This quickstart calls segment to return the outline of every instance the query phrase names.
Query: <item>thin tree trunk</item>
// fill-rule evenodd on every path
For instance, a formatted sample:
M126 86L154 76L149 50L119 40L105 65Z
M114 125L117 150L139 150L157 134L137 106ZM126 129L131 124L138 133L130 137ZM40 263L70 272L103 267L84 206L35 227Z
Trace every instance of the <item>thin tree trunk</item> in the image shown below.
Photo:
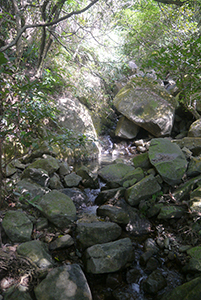
M2 146L3 140L4 139L0 138L0 208L2 207L3 203L3 197L2 193L3 189L2 190L3 184L3 173L2 158Z
M12 0L15 14L16 20L16 26L17 34L19 33L22 27L21 19L20 14L20 13L17 2L16 0ZM22 35L21 35L16 44L16 51L17 59L18 63L19 63L23 53L23 52Z

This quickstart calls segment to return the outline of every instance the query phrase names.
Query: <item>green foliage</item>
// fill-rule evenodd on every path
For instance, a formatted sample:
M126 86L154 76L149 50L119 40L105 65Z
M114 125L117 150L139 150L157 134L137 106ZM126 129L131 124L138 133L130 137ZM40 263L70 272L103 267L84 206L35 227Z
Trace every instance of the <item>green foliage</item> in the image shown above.
M63 83L61 76L47 69L44 72L42 80L36 79L32 80L24 74L24 70L16 72L16 66L9 67L9 63L2 52L0 54L0 61L1 67L0 71L1 83L1 97L2 101L1 116L1 138L3 139L5 149L7 144L15 145L14 150L3 154L9 156L7 159L12 159L14 156L25 153L29 150L33 150L38 147L40 141L45 139L49 141L49 145L59 143L62 139L62 145L74 148L84 144L86 137L82 135L78 137L74 137L73 132L58 125L57 118L59 112L54 101L53 100L50 95L54 93ZM57 129L54 133L50 124L54 124Z

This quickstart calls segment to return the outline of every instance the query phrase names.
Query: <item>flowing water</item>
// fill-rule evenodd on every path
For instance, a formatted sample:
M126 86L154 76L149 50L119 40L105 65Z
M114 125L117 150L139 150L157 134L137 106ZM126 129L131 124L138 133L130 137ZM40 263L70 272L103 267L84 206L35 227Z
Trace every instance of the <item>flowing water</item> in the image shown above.
M138 237L132 236L129 232L125 232L124 235L130 237L134 246L135 259L128 269L123 270L114 274L94 275L86 275L93 294L93 300L160 300L161 294L170 290L177 286L182 284L184 279L177 267L172 264L168 267L163 253L159 254L156 258L159 263L158 269L160 269L167 282L167 286L160 291L159 291L157 295L145 295L141 286L143 282L151 272L148 272L144 267L140 265L140 256L144 253L143 250L144 241L151 236L144 236ZM76 170L83 165L87 166L91 172L95 175L101 167L113 163L118 158L122 159L127 164L133 156L122 154L122 147L114 149L114 145L109 138L106 138L107 144L102 148L102 152L99 160L83 163L75 164L74 169ZM99 189L85 189L84 191L89 201L90 205L82 208L82 213L95 216L98 206L94 205L94 201L104 183L99 180ZM155 237L152 232L151 237ZM129 276L133 278L129 280Z

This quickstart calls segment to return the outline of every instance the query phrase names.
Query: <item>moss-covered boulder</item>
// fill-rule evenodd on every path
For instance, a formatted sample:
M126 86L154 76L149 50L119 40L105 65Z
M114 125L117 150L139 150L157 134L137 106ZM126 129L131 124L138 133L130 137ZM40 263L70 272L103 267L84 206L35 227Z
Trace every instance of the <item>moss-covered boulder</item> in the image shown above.
M76 210L75 206L73 202L69 197L62 193L56 190L53 190L42 197L37 204L42 214L51 222L58 227L63 228L65 228L70 224L76 219Z
M159 139L152 139L149 149L148 155L151 163L156 169L157 171L163 179L164 181L170 185L174 185L180 183L183 176L187 168L188 163L185 157L185 156L181 150L177 145L172 143L169 139L161 138L157 138Z
M27 257L33 261L39 268L44 269L48 268L53 266L53 261L51 256L48 250L48 245L38 240L35 240L20 244L17 248L17 253L26 257Z
M152 167L152 166L150 162L149 157L147 152L146 152L135 156L134 157L132 160L135 167L137 168L141 167L139 168L148 169Z
M99 221L101 222L78 222L76 230L77 237L77 241L82 248L85 249L93 245L97 244L101 244L109 242L116 240L120 236L122 231L120 226L112 222L105 222Z
M44 155L44 158L40 158L35 161L31 164L30 164L28 168L38 169L42 169L48 172L49 176L50 175L57 171L59 168L60 167L57 160L53 157L49 155ZM27 172L26 169L25 171Z
M171 300L175 299L180 300L186 300L201 299L201 277L198 277L177 287L170 292L164 294L161 300Z
M77 99L71 97L63 99L62 100L57 102L60 112L58 122L62 127L66 128L72 132L75 139L83 134L89 138L87 142L82 146L74 147L74 156L85 159L87 155L89 159L93 158L97 158L99 156L100 146L98 141L96 132L89 110ZM62 145L58 145L60 148L62 153L65 152L66 146L61 144Z
M65 176L64 179L64 183L65 187L69 188L70 187L75 187L79 185L81 183L82 177L78 175L74 172L72 172L72 173Z
M183 184L181 185L174 191L173 196L177 201L183 200L184 199L189 198L189 194L197 185L201 185L201 175L199 176L198 176L189 180Z
M200 213L201 213L201 188L199 185L199 187L192 191L190 195L190 207L192 211L196 211Z
M104 181L113 183L117 183L117 187L119 185L120 187L122 178L126 176L129 173L133 171L134 171L134 167L121 163L116 163L109 165L102 168L98 173L98 174Z
M22 179L26 179L30 178L33 182L35 182L40 185L44 187L48 185L49 179L48 172L40 168L33 168L29 167L24 170L21 176Z
M86 166L83 166L79 168L76 172L77 175L81 176L82 180L82 183L85 188L91 188L95 189L99 187L98 178L97 176L96 176L92 173L90 171Z
M180 218L184 215L185 211L185 209L181 207L177 206L169 205L171 206L163 206L161 207L159 215L157 217L158 219L163 220L176 219Z
M132 206L138 206L141 200L145 200L147 199L161 190L161 186L159 185L157 179L152 175L148 175L150 176L147 176L137 183L126 190L125 194L125 198L128 203Z
M41 299L49 300L54 299L61 300L63 299L68 300L72 299L73 300L92 300L92 295L85 276L81 268L78 264L71 264L69 265L65 265L52 269L44 280L41 281L36 287L34 291L37 300L43 300Z
M123 268L131 258L132 252L133 251L132 246L131 240L128 238L124 238L117 241L102 244L98 244L90 247L85 251L83 258L85 266L86 271L93 274L101 274L115 272Z
M132 79L129 83L118 92L114 99L114 104L118 111L126 117L137 125L143 128L152 134L157 137L171 134L174 118L174 114L175 108L177 104L174 98L163 88L158 84L151 79L147 78L137 77Z
M182 150L184 147L188 149L192 152L194 156L197 156L201 154L201 138L199 137L183 137L185 138L173 140L172 142L177 144Z
M12 242L25 242L31 240L31 236L33 228L33 225L31 221L28 217L23 211L19 210L17 211L7 211L4 217L2 224L4 230L9 238Z
M187 171L187 175L191 177L197 176L197 175L201 174L201 157L199 156L197 157L191 157L188 167Z

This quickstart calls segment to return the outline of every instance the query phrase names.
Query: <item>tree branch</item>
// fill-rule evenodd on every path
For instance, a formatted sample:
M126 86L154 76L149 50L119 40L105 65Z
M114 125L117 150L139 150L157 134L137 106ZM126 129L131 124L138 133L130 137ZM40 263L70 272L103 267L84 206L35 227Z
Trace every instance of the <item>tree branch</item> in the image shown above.
M174 4L178 6L181 6L189 0L155 0L153 1L160 2L166 4Z
M65 20L69 18L74 15L78 15L86 11L100 0L94 0L84 8L78 11L73 11L65 16L51 22L47 22L47 23L42 22L37 24L30 24L23 26L19 32L18 33L15 39L9 44L0 48L0 52L3 52L8 49L14 46L18 41L23 33L24 32L29 28L44 27L48 27L59 23L60 22Z

